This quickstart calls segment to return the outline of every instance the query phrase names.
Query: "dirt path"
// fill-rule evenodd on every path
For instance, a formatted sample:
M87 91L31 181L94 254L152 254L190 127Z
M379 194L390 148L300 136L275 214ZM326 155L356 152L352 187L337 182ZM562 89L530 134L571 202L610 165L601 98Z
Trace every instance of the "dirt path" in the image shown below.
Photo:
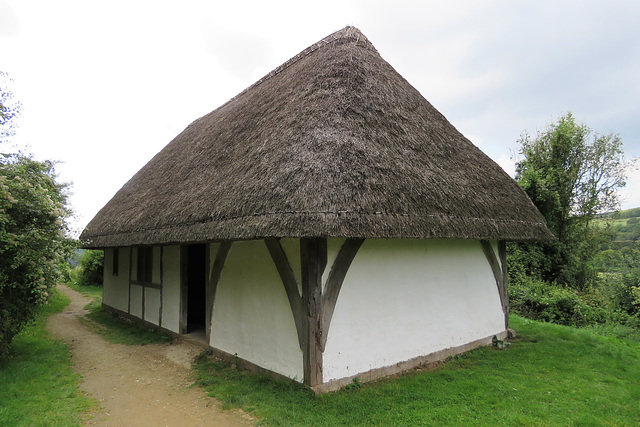
M253 425L252 420L242 412L221 411L219 403L210 397L200 388L190 388L190 364L194 357L203 350L199 347L183 341L168 345L129 346L109 343L100 336L92 332L77 319L86 312L82 308L91 300L65 286L58 286L59 290L70 298L71 302L63 312L50 317L46 328L70 345L73 367L85 377L80 387L99 401L104 410L94 413L87 425L114 426L244 426Z

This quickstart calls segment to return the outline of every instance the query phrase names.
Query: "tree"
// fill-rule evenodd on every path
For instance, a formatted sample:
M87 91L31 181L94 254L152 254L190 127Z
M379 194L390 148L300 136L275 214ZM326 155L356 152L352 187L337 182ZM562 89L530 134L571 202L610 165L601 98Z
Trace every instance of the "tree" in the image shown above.
M34 319L40 305L47 301L50 291L62 278L66 270L66 262L73 249L72 241L66 237L68 230L66 220L70 213L67 205L66 185L57 182L52 161L39 162L25 155L2 153L0 157L0 358L7 354L13 337L26 325ZM0 124L1 128L0 143L3 149L13 130L11 121L19 111L13 107L8 107L4 104L9 97L4 87L0 87Z
M14 119L19 115L22 105L14 100L13 93L9 90L7 88L11 81L11 78L4 72L0 71L0 142L6 144L7 140L15 134L15 123Z
M100 250L84 250L79 258L78 273L78 279L77 281L79 285L88 286L94 286L99 287L103 285L104 257L104 251Z
M524 132L519 141L522 158L516 165L516 179L545 218L552 233L557 237L556 241L518 246L518 260L525 263L521 268L545 281L567 284L580 289L585 287L595 276L592 261L607 229L592 227L592 221L598 214L618 209L619 205L617 190L625 185L626 169L621 139L615 134L599 135L585 125L576 123L572 113L567 113L533 138Z

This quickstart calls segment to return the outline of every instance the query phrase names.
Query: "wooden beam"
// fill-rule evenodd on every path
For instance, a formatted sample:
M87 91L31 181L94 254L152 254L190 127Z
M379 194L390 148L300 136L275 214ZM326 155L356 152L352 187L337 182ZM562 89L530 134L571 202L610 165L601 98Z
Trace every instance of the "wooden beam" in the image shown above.
M216 255L216 257L211 267L209 278L206 288L206 306L205 310L206 334L207 343L210 344L211 331L211 327L213 311L218 284L223 269L232 243L231 241L225 241L220 243Z
M129 274L128 295L128 302L127 313L131 314L131 289L133 270L133 252L134 248L133 247L129 247L129 269L128 276ZM103 296L104 298L104 293Z
M302 298L300 294L297 280L289 262L288 258L281 245L279 240L274 238L266 238L264 241L279 274L287 295L289 303L293 316L298 337L299 346L304 352L304 343Z
M508 287L508 265L507 260L506 241L500 240L502 241L498 241L498 253L500 261L502 268L502 293L503 297L502 301L503 305L503 309L505 316L505 329L509 329L509 315L510 309Z
M304 383L311 387L323 383L323 366L322 361L321 338L322 284L322 277L327 261L327 243L325 238L302 238L300 242L301 260L301 277L303 316L303 361Z
M179 327L179 334L187 334L188 303L188 285L187 281L188 259L188 245L181 245L180 250L180 304Z
M321 350L324 352L330 325L340 290L349 268L359 249L364 241L364 239L347 239L342 246L334 262L328 277L322 297L321 330Z
M142 281L135 280L131 280L130 283L133 285L139 285L137 286L152 288L157 289L161 289L162 285L160 284Z
M159 315L158 326L162 327L163 315L163 291L164 275L163 270L164 272L163 256L164 258L164 246L160 246L160 289L159 293L160 293L159 299L160 297Z
M490 242L485 240L480 241L485 256L491 267L498 289L502 309L505 316L505 329L508 328L508 297L506 285L507 270L506 269L506 245L501 240L498 244L498 249L501 263L498 260Z

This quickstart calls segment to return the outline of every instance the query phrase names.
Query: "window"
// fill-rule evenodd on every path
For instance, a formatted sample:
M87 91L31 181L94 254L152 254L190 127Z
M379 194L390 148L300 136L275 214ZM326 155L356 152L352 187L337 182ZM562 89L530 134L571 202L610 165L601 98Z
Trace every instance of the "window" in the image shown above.
M139 247L137 251L137 281L150 283L152 282L153 260L153 247Z
M112 270L112 274L113 276L117 276L119 271L119 248L115 247L117 248L113 248L113 253Z

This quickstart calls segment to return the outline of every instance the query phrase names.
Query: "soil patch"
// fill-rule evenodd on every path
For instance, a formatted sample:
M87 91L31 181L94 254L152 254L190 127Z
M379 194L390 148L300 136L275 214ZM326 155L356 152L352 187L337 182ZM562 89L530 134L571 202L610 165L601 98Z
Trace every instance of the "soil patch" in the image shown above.
M203 349L180 339L171 344L132 346L110 343L84 326L77 317L87 314L83 307L92 300L61 284L58 289L72 300L64 311L49 318L47 329L70 346L71 358L75 368L84 378L80 388L98 400L103 409L91 415L86 425L113 426L246 426L255 424L248 415L240 411L222 411L219 402L208 396L203 389L192 386L191 362Z

